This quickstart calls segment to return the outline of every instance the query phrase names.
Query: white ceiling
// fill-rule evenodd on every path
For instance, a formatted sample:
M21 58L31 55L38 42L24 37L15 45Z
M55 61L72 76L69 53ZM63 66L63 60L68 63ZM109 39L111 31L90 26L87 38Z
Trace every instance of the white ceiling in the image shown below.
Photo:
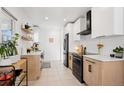
M35 25L38 25L43 27L46 26L53 26L58 25L56 26L61 25L62 27L65 23L69 21L73 21L80 16L82 16L84 13L85 12L91 8L81 7L24 7L23 9L28 16ZM45 17L48 17L48 20L45 20ZM64 23L64 19L66 19L66 22L65 21Z

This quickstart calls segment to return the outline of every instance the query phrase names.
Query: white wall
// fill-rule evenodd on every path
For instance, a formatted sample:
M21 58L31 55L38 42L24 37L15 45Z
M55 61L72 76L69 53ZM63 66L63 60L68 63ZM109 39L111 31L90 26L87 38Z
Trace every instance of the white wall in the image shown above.
M94 52L92 53L96 52L94 53L98 52L97 49L97 45L100 41L104 46L101 50L101 55L111 55L109 54L114 52L112 52L113 48L114 48L120 45L120 46L124 47L124 36L115 36L105 37L101 37L93 39L92 40L90 35L86 36L81 36L81 40L80 43L84 45L82 46L86 46L87 47L87 51L90 52Z
M47 26L49 27L43 27L45 28L41 27L41 30L39 34L40 46L41 50L44 50L45 54L44 62L45 61L60 60L61 60L61 53L60 55L61 49L61 45L60 47L61 41L61 31L60 27L55 26L51 27ZM54 38L54 42L53 43L49 43L49 38Z

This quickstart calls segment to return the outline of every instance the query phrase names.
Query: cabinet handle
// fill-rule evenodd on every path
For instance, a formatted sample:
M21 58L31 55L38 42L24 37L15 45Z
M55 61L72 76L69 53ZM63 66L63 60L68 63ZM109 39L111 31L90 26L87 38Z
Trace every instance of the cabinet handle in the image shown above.
M71 57L70 55L70 59L71 61Z
M92 72L92 66L90 65L88 65L88 71L91 72Z
M95 64L95 62L89 60L85 60L91 63Z

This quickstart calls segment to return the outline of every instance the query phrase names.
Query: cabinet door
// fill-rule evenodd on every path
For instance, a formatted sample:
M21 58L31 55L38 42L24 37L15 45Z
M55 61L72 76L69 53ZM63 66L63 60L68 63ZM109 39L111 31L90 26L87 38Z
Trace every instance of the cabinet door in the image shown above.
M69 28L69 52L73 52L73 47L74 49L73 44L73 25L74 24L70 23Z
M110 8L106 7L98 7L96 8L92 8L92 38L93 38L101 36L105 36L118 35L123 35L124 31L123 30L123 20L124 16L123 11L124 13L123 8L112 8L108 7Z
M84 75L83 73L84 77L83 78L86 83L86 84L94 86L97 85L99 85L99 81L100 79L99 74L100 68L98 67L100 67L99 63L94 61L95 60L91 61L90 59L86 58L84 60L84 67L83 65L84 69L83 68L84 72Z
M113 28L113 8L106 8L98 7L100 8L96 7L98 8L92 8L92 38L99 37L100 36L104 36L108 34L112 34Z
M76 34L79 32L80 26L79 28L79 23L77 22L76 21L73 25L73 40L76 41L76 40L80 40L80 36Z
M80 21L80 31L82 31L86 30L86 18L81 18Z
M69 32L69 24L67 24L64 28L64 34L70 33Z
M90 66L89 62L86 61L86 59L84 59L83 66L83 79L85 82L85 83L89 85L91 81Z
M72 27L71 28L71 23L68 23L64 28L64 34L71 33Z
M67 30L67 26L65 26L64 29L64 35L68 33Z
M91 73L90 71L91 76L91 80L90 85L96 86L94 85L99 85L99 71L100 71L99 67L99 63L97 62L92 62L88 63L91 65Z
M77 33L81 32L81 31L86 29L86 19L82 18L79 18L74 24L73 29L74 41L76 40L80 40L80 35L77 35Z

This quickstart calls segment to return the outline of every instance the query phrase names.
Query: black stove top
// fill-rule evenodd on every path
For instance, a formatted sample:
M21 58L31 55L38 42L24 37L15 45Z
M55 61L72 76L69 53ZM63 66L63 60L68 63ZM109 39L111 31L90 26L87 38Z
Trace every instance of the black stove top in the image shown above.
M83 54L81 57L80 55L76 53L72 53L73 56L75 57L82 58Z

